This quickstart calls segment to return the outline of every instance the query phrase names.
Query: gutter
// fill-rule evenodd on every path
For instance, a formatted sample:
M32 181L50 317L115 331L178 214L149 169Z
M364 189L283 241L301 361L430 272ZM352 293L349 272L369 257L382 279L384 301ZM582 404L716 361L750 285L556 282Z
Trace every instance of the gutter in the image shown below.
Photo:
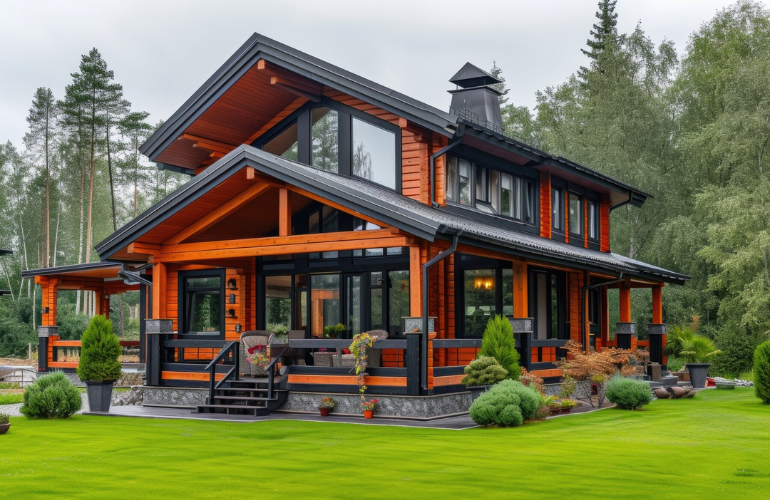
M435 202L435 159L442 155L443 155L456 146L462 143L462 139L461 137L456 140L438 151L430 156L429 160L431 196L430 199L430 206L437 208L440 206Z
M427 355L428 349L429 301L429 268L455 252L461 235L464 231L460 230L453 237L452 245L422 266L423 278L422 301L422 329L423 333L422 346L422 350L424 354L422 357L422 370L423 390L428 391L427 383L428 363Z

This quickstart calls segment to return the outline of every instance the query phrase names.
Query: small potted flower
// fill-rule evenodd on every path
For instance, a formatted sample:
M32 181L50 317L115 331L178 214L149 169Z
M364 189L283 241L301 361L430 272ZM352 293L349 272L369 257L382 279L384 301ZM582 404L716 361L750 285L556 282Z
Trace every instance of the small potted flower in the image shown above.
M323 417L327 417L331 411L336 406L336 402L333 398L329 397L324 397L321 402L318 408L321 416Z
M267 375L267 368L271 361L270 357L267 353L266 345L258 345L247 349L246 359L255 367L251 371L251 376L263 375Z
M370 400L361 402L361 408L366 419L373 419L373 411L378 401L377 399L372 399Z
M11 424L10 423L10 416L7 414L0 413L0 435L2 435L6 433L9 429Z
M573 408L577 405L576 401L575 401L571 399L566 399L561 401L561 405L560 412L562 414L567 414L571 412L572 408Z

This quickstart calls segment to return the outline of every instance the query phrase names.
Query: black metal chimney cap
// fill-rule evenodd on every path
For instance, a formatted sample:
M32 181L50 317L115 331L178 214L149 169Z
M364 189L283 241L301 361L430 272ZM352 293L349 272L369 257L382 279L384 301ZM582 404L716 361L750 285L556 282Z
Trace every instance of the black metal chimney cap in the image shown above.
M468 62L448 81L464 88L475 87L500 83L502 82L487 72Z

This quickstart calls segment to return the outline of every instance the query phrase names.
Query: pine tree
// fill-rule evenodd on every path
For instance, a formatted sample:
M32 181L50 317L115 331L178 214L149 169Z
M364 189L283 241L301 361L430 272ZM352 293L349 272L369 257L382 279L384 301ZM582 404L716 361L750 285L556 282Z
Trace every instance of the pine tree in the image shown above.
M104 125L108 172L109 176L113 231L117 231L117 214L115 202L115 182L113 173L112 150L113 139L112 132L114 126L118 125L123 116L129 112L130 104L128 101L123 99L123 90L122 85L115 83L111 83L106 86L104 96Z
M490 74L501 81L501 83L490 85L502 94L498 97L501 109L506 105L509 99L509 98L505 96L509 93L510 89L507 88L505 84L506 79L502 75L502 69L496 66L496 61L493 61L493 66L491 70L490 69Z
M598 60L601 53L605 50L608 39L613 39L617 37L617 13L615 13L615 7L618 0L601 0L598 4L599 9L595 15L599 22L593 25L593 29L589 32L593 38L589 38L586 43L590 50L581 49L582 53L590 58L592 66L598 64ZM586 75L589 69L585 67L581 67L578 73L581 79L585 80Z
M121 167L122 173L121 178L126 180L133 188L133 207L132 216L137 217L139 202L138 200L140 188L147 184L147 180L145 170L141 163L142 156L139 150L140 145L146 140L153 131L153 127L146 120L150 114L146 112L130 112L119 122L119 129L121 134L127 142L125 146L127 154L125 159L121 163Z
M36 90L27 120L30 129L24 137L25 146L35 161L41 161L44 166L45 188L45 200L43 210L43 254L42 263L43 267L48 267L52 264L50 255L51 249L50 217L51 209L51 173L56 147L58 112L57 104L51 89L41 87Z

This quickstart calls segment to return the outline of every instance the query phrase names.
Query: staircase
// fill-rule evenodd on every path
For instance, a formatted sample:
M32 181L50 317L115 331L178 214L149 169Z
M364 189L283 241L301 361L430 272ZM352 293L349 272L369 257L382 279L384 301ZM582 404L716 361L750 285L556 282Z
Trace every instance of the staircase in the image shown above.
M272 397L270 397L270 380L266 377L245 378L238 380L230 380L225 382L219 387L215 388L210 400L207 404L197 406L197 413L219 413L241 415L266 416L286 402L289 391L272 388ZM280 376L276 376L274 382L278 384Z

